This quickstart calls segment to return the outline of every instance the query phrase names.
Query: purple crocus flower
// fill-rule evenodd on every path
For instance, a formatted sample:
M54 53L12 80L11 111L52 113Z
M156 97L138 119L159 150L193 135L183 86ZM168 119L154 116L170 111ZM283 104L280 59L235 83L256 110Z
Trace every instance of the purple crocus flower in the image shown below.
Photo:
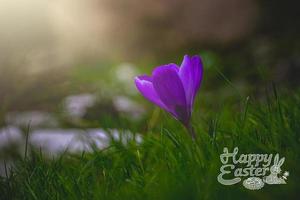
M156 67L153 71L151 76L143 75L135 77L135 83L137 88L144 97L153 103L170 113L178 120L187 128L191 130L190 122L194 101L198 90L199 90L203 75L203 65L200 56L191 56L185 55L182 63L180 67L175 64L169 64ZM193 137L194 137L194 133L191 133Z

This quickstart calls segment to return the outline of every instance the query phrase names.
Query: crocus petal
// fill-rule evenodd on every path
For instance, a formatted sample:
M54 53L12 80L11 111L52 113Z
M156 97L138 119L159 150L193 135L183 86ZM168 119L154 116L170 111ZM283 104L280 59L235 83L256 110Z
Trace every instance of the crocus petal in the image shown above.
M188 55L185 55L179 71L179 75L182 81L186 95L187 103L190 108L191 109L193 105L196 94L198 90L199 90L203 75L203 65L200 57L198 56L189 57Z
M152 80L154 88L158 95L160 99L177 119L185 123L189 121L190 116L186 101L185 91L181 80L178 74L179 71L177 65L173 64L161 66L155 69L152 74Z
M144 97L153 103L166 110L169 111L169 110L163 103L160 99L155 90L154 89L152 82L152 78L146 75L143 75L135 77L135 83L137 88Z

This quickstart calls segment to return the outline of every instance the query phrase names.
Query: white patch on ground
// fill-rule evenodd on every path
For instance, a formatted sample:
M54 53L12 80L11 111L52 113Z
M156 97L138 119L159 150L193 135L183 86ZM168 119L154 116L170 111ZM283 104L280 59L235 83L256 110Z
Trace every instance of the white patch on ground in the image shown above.
M58 123L56 119L49 113L41 111L28 111L26 112L11 112L7 114L5 118L6 124L23 127L26 127L30 125L30 127L57 127L58 125Z
M126 145L130 141L134 141L139 144L142 142L142 137L138 134L134 134L129 131L122 131L114 129L109 131L109 133L102 129L88 129L84 130L78 129L35 129L30 132L28 141L29 143L29 148L32 147L38 149L42 151L44 155L51 157L56 157L65 152L70 153L92 152L98 149L100 150L109 147L112 140L119 141ZM0 129L0 150L5 149L3 148L16 147L11 145L17 145L17 149L21 156L24 156L25 143L26 139L24 134L22 134L21 130L15 127L10 126ZM4 161L0 157L0 176L5 176L5 170ZM6 161L7 166L13 166L13 161Z
M125 96L116 96L113 100L113 104L116 109L118 112L122 112L127 114L129 118L136 120L136 119L140 119L146 111L145 111L144 107L136 102Z
M23 147L22 143L23 139L21 130L19 128L11 126L9 126L0 129L0 151L4 148L8 148L13 145L18 145L20 148ZM13 167L13 163L11 160L7 160L7 158L5 161L0 158L0 176L6 177L6 176L10 174L10 168Z
M0 131L0 148L8 146L12 144L16 144L21 143L23 139L21 130L19 128L11 126L7 126L9 127L1 128Z
M98 149L103 149L109 146L111 139L118 141L120 141L125 144L129 141L134 140L139 144L142 140L141 135L134 135L128 131L124 131L112 130L110 134L101 129L89 129L85 130L73 129L41 129L31 132L29 140L30 144L37 148L41 148L41 150L47 154L52 155L58 155L63 152L78 153L85 151L86 152L92 152L93 148Z
M116 77L121 81L128 82L128 81L132 82L133 78L138 74L136 70L134 65L130 63L121 63L121 64L117 66L116 71Z
M96 96L92 94L81 94L77 95L74 95L66 97L64 105L65 105L65 109L68 115L72 118L79 119L83 117L85 115L88 108L93 106L94 105L95 105L96 100Z
M127 92L129 94L136 94L137 92L134 82L134 77L139 73L136 68L136 66L130 63L122 63L116 67L115 72L117 79L122 85L125 89L124 93L125 92Z

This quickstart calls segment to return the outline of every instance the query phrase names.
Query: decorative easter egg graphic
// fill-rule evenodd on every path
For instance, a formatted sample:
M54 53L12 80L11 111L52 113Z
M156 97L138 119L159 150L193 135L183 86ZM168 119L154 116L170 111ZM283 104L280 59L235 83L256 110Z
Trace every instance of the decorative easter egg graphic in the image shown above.
M250 177L246 179L243 182L243 186L248 189L251 190L258 190L264 187L264 183L261 178L255 177Z

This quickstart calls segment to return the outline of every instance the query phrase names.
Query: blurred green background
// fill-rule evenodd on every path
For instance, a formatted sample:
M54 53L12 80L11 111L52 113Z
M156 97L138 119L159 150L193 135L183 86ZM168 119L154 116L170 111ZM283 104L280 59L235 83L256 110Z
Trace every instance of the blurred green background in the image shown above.
M53 113L64 120L63 102L66 97L72 95L90 94L95 95L97 100L83 117L95 126L114 126L101 116L109 116L115 119L124 115L113 104L113 99L119 96L133 104L142 99L135 91L132 78L140 73L150 73L152 68L158 65L173 62L180 64L184 54L201 54L205 64L205 75L202 92L222 97L251 94L260 97L272 82L279 87L297 91L300 81L300 61L299 54L300 48L299 31L300 23L297 7L294 1L280 1L230 0L225 2L221 0L182 1L178 0L150 1L118 1L98 0L82 1L78 0L48 1L29 0L31 1L17 0L13 1L3 0L0 10L0 99L1 106L0 123L3 127L7 121L7 114L34 110ZM142 120L144 115L143 108L150 105L141 101L142 107L137 109L136 120ZM60 125L68 124L68 120Z
M298 6L292 1L275 1L235 0L223 1L219 0L157 1L119 1L97 0L84 1L78 0L49 1L41 2L37 0L18 0L12 1L4 0L0 9L0 127L13 126L25 128L30 124L33 128L117 128L128 129L134 132L143 132L159 126L158 122L162 113L155 110L153 105L143 99L134 86L134 76L145 73L149 74L155 66L172 62L180 65L184 54L199 54L204 62L205 73L199 99L197 110L202 111L219 112L226 103L237 107L248 95L255 99L265 99L268 91L272 91L274 86L287 95L299 93L300 75L300 44L299 33L300 21L297 12Z

